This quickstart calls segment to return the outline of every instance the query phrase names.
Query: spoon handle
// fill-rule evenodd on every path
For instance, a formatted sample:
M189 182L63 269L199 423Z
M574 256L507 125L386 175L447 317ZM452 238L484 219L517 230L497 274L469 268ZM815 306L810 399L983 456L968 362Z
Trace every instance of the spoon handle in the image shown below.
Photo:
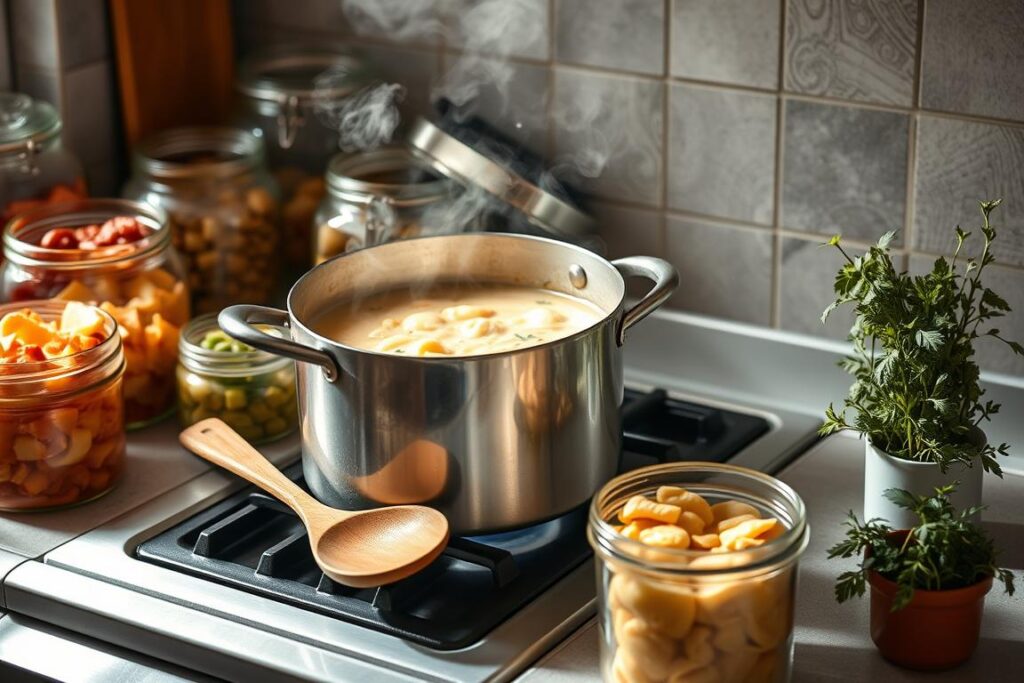
M193 424L180 433L179 440L186 448L203 458L230 471L263 489L291 508L305 521L307 512L319 507L320 503L300 488L283 474L258 451L219 418L209 418Z

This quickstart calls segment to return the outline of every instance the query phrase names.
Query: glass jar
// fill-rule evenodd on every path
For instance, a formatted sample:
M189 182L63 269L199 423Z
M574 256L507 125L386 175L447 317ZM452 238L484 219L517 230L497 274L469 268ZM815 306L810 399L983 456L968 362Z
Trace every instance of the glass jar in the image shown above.
M294 361L254 349L240 351L208 349L201 345L208 333L220 331L215 313L195 318L184 330L179 343L180 362L177 371L179 415L183 428L210 417L220 418L251 443L258 444L278 439L294 431L298 425Z
M279 275L278 238L278 189L265 167L262 140L247 132L230 128L199 127L174 129L160 133L141 144L135 153L133 177L125 187L125 196L162 208L167 212L174 244L185 260L193 308L197 313L214 312L235 303L267 303L275 293Z
M124 412L121 387L125 364L120 335L116 333L117 325L111 316L101 312L106 339L96 346L72 355L30 363L3 364L0 374L0 510L11 511L50 509L95 499L110 490L121 477L125 456ZM0 317L29 307L46 322L60 319L65 304L49 300L0 304Z
M461 187L453 181L442 177L406 150L390 148L351 155L337 155L331 160L326 177L328 192L317 213L314 259L316 265L336 255L364 247L412 237L474 229L481 224L481 211L460 211Z
M285 255L291 268L301 273L309 268L314 214L324 194L323 176L330 158L339 151L338 113L352 97L373 82L364 63L357 57L329 46L314 47L282 46L246 57L241 63L235 85L239 98L237 121L240 126L264 138L270 167L282 190L282 224Z
M809 533L803 501L789 486L770 476L741 467L703 462L663 464L639 469L614 478L597 493L590 508L588 537L595 552L598 588L601 672L605 681L718 681L722 683L788 681L793 651L792 629L798 559L808 544ZM623 535L612 524L631 496L644 495L653 498L659 486L678 486L703 497L711 504L733 500L756 507L763 517L775 517L785 529L774 539L756 547L722 553L650 546Z
M2 294L7 302L49 298L96 303L116 320L123 333L127 368L124 380L125 410L130 429L140 427L162 418L174 409L174 376L179 332L190 316L189 300L183 267L173 247L165 212L145 204L118 199L90 199L44 206L19 215L6 226L3 237L5 261L2 271ZM39 246L49 230L101 224L115 217L133 217L147 231L141 239L130 243L92 249L58 249Z
M5 224L15 215L42 204L81 198L87 195L82 167L76 158L62 147L60 134L62 125L56 110L48 104L17 93L0 93L0 215L0 219Z

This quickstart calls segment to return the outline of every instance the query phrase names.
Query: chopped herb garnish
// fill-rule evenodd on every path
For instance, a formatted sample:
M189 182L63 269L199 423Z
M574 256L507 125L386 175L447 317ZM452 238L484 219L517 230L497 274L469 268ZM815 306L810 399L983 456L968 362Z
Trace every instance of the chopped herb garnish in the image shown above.
M537 300L535 303L542 305L551 305L552 301L542 300Z
M518 339L525 341L530 339L534 339L536 338L533 334L522 335L518 333L514 333L514 336Z

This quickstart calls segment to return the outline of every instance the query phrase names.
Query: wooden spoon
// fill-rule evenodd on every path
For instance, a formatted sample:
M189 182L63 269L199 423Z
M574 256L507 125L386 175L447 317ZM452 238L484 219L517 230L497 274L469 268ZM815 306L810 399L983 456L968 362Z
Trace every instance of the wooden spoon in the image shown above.
M448 521L443 514L429 507L410 505L388 507L352 512L325 506L301 489L225 423L215 417L201 421L182 431L179 438L183 445L198 455L246 479L274 496L295 511L306 527L314 559L325 574L340 584L360 588L374 587L394 582L417 572L437 557L446 545L449 537Z

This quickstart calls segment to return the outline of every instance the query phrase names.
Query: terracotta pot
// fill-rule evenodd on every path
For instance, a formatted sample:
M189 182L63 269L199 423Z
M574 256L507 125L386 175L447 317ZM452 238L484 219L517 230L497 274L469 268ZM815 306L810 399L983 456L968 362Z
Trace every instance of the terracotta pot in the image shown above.
M891 608L897 591L897 584L872 570L867 578L871 587L870 627L872 639L884 658L900 666L921 670L938 670L952 668L968 660L977 646L985 596L992 587L993 577L988 577L968 587L949 590L916 590L910 603L901 610L893 612ZM900 531L890 535L895 542L902 542L908 532Z

